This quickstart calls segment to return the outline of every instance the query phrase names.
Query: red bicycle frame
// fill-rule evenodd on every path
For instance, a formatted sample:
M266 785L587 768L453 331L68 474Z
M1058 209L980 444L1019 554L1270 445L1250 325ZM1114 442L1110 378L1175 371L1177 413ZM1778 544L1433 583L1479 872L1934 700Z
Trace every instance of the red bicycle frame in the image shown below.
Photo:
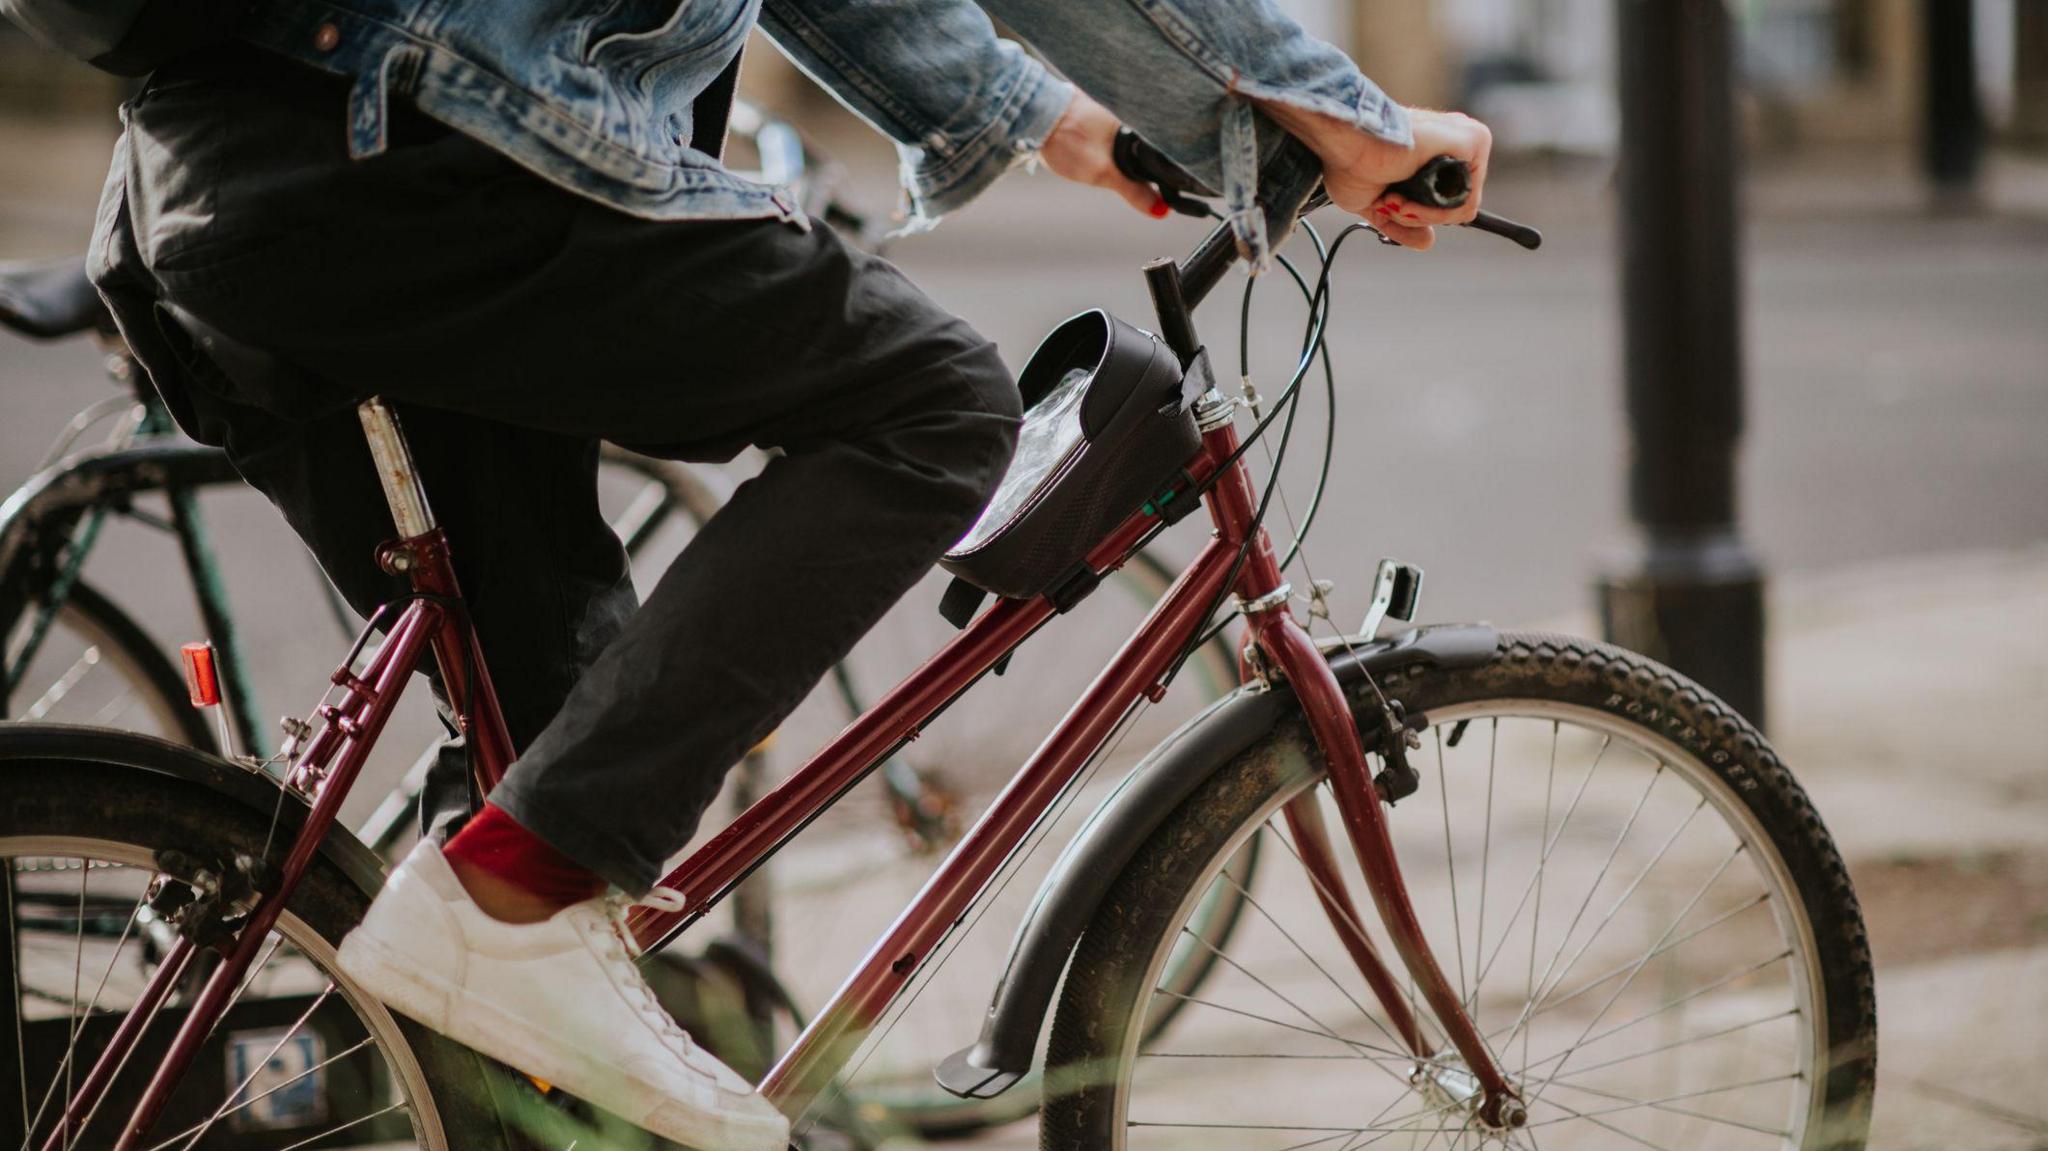
M1517 1124L1522 1107L1429 951L1403 883L1363 747L1344 693L1320 651L1287 609L1288 590L1255 510L1254 492L1225 403L1211 395L1203 406L1202 448L1187 469L1216 529L1208 543L769 1073L760 1090L793 1118L800 1116L1043 815L1134 707L1163 691L1163 680L1203 628L1223 593L1235 594L1265 674L1292 687L1326 763L1332 792L1378 912L1399 956L1457 1055L1485 1093L1477 1115L1493 1127ZM234 996L266 935L316 852L407 681L430 649L471 743L479 782L487 792L508 768L513 752L483 660L461 606L445 539L434 525L393 416L374 399L361 414L401 538L379 552L385 569L408 576L415 592L362 672L345 663L332 677L341 698L320 708L321 729L293 760L287 784L310 801L274 880L250 906L121 1135L120 1151L135 1149ZM674 937L1058 611L1042 598L998 601L790 776L689 857L663 881L685 897L680 912L636 911L632 929L651 947ZM1437 1061L1386 966L1368 942L1312 795L1286 812L1317 895L1341 941L1419 1062ZM182 937L83 1082L43 1147L57 1151L84 1126L193 954ZM1174 264L1148 267L1166 341L1190 364L1198 353ZM1089 566L1103 575L1119 566L1155 526L1149 511L1133 516L1088 556Z

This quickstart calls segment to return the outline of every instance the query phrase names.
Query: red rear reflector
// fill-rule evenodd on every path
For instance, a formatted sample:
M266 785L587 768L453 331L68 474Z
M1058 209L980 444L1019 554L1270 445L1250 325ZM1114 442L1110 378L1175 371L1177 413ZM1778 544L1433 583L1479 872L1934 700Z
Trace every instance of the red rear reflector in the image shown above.
M213 646L208 642L185 643L180 649L190 700L193 706L201 708L216 706L221 703L221 699Z

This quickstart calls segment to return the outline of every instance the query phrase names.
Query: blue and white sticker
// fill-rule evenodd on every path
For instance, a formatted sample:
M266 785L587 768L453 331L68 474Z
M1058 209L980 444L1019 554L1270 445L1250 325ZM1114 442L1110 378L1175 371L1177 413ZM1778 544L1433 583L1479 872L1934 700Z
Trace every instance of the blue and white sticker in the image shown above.
M325 1044L320 1035L303 1029L294 1034L281 1030L235 1032L227 1044L228 1083L246 1085L229 1106L234 1109L233 1120L236 1129L276 1129L301 1127L325 1121L327 1114Z

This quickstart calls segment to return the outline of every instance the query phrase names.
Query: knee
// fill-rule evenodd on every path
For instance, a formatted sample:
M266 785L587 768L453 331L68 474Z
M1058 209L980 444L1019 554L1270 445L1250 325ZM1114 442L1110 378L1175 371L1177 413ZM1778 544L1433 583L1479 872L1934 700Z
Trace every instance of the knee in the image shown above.
M967 529L993 496L1009 465L1021 423L1022 405L1017 385L991 343L977 339L965 346L956 346L928 364L911 411L902 411L894 423L892 453L917 483L916 507L931 519L934 529L952 533L947 543Z
M974 426L966 446L976 458L973 470L977 493L973 501L973 513L978 515L1000 483L1012 459L1022 421L1022 404L1017 382L1001 360L993 343L983 342L970 357L956 364L961 378L961 410L974 413L969 422Z

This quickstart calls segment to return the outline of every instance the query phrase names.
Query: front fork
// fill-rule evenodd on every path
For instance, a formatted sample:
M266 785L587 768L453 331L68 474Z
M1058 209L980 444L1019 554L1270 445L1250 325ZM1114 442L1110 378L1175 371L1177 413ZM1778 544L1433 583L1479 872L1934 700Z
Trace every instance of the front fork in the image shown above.
M1498 1131L1527 1123L1527 1107L1503 1074L1429 948L1403 880L1386 819L1345 694L1321 652L1281 604L1249 615L1253 641L1273 670L1292 687L1309 723L1311 734L1323 754L1332 791L1373 901L1395 950L1442 1031L1483 1094L1476 1111L1481 1122ZM1418 1076L1436 1078L1439 1054L1431 1049L1394 979L1366 937L1338 866L1313 790L1288 805L1285 816L1319 901L1339 938L1418 1063Z
M1208 502L1220 536L1246 542L1236 593L1251 632L1247 658L1257 658L1266 674L1282 679L1293 689L1326 764L1328 778L1353 849L1383 925L1416 988L1483 1095L1476 1109L1478 1119L1495 1130L1524 1126L1527 1108L1505 1077L1430 950L1406 888L1357 727L1344 692L1324 656L1288 609L1289 591L1254 510L1250 485L1241 463L1231 463L1224 471ZM1319 901L1337 936L1417 1062L1417 1078L1437 1079L1440 1054L1431 1048L1392 975L1365 934L1331 846L1313 791L1292 802L1284 813ZM1218 461L1232 458L1239 442L1227 418L1205 422L1206 447Z
M1145 274L1163 339L1183 364L1184 385L1203 390L1193 409L1214 479L1203 498L1220 541L1241 548L1234 590L1251 632L1247 656L1263 661L1263 672L1284 679L1294 690L1326 763L1331 789L1385 929L1412 980L1483 1095L1475 1111L1480 1121L1497 1130L1526 1125L1527 1108L1505 1077L1431 953L1406 889L1358 732L1343 690L1322 654L1288 610L1290 592L1265 532L1233 422L1234 404L1217 394L1207 356L1195 332L1181 267L1168 259L1147 264ZM1327 919L1417 1061L1418 1076L1439 1082L1438 1053L1431 1050L1392 976L1364 934L1311 792L1288 807L1286 815ZM1195 279L1195 303L1215 284L1213 275ZM1206 260L1207 244L1189 262L1191 266Z

